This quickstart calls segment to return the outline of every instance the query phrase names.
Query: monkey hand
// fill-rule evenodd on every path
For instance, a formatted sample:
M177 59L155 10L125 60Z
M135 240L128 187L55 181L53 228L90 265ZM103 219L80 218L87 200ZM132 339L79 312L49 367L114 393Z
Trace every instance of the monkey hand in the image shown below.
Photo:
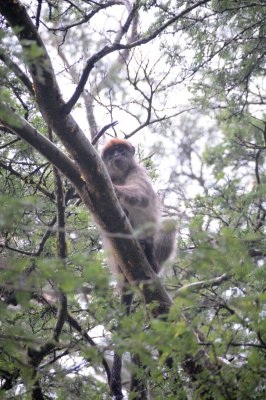
M127 187L118 185L114 185L114 188L117 196L122 206L122 207L126 207L126 205L134 206L137 207L144 208L148 207L149 203L149 201L148 197L144 194L140 193L138 193L137 189L135 189L131 187Z
M135 197L136 196L132 195L131 190L127 190L129 189L124 186L116 185L114 185L114 189L118 199L119 199L123 207L124 203L132 203L132 199L133 199L133 203L135 203Z

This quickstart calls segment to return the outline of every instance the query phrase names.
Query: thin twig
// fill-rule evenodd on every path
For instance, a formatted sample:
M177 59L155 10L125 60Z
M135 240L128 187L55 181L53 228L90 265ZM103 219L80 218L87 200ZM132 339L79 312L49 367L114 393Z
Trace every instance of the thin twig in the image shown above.
M96 135L93 139L91 143L93 144L91 145L95 145L97 142L106 131L108 129L112 127L113 127L118 124L118 121L113 121L115 122L112 122L104 126Z
M230 279L230 275L226 274L224 274L219 277L203 281L194 282L186 285L180 288L179 288L174 297L175 298L180 295L188 291L197 291L201 289L205 289L210 287L217 286L226 281Z

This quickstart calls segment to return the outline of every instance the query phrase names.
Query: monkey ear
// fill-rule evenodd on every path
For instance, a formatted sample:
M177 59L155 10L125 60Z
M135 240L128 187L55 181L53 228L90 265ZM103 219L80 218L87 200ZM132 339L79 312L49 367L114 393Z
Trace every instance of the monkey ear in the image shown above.
M132 145L130 151L133 156L135 153L135 147L133 146Z

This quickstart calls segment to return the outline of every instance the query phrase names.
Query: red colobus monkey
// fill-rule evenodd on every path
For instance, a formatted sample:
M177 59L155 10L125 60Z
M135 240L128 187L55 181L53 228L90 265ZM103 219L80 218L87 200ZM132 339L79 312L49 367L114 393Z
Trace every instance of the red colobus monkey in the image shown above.
M134 156L135 152L135 148L131 143L124 139L114 138L107 142L104 147L101 155L114 186L115 191L122 207L127 215L133 229L139 232L139 240L142 246L148 261L155 272L159 272L163 264L170 256L174 248L175 232L164 231L159 229L161 220L160 203L159 199L153 188L150 180L145 170L136 160ZM113 259L111 262L114 273L120 273L119 266Z

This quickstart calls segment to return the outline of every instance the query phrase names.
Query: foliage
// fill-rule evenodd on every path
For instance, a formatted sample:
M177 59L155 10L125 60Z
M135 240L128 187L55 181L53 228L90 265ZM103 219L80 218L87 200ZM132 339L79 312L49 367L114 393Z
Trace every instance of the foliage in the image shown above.
M127 2L43 1L23 3L52 60L63 98L70 98L84 77L85 85L72 103L66 102L71 113L92 140L106 123L119 119L118 128L114 126L105 134L126 137L138 144L138 154L160 192L166 216L177 220L177 254L160 278L174 301L167 315L156 315L156 304L144 302L145 284L132 288L135 294L132 314L128 317L120 304L119 295L106 263L93 213L89 211L70 181L45 158L41 146L37 151L15 134L13 123L0 108L0 188L0 268L1 284L0 365L1 399L76 399L81 398L108 399L110 390L108 378L114 350L124 354L123 387L125 397L162 399L264 399L266 394L265 365L266 337L265 310L265 264L266 174L264 158L266 146L265 97L265 3L261 1L186 1L136 2L135 8ZM58 152L69 153L56 134L53 138L48 121L53 112L54 103L44 107L45 100L31 82L43 84L51 71L43 48L34 41L24 43L27 52L22 50L15 35L23 34L23 27L12 28L2 11L0 65L1 100L57 146ZM130 372L140 385L129 389ZM90 72L85 80L84 72L89 65ZM76 131L68 130L67 136L75 135Z

